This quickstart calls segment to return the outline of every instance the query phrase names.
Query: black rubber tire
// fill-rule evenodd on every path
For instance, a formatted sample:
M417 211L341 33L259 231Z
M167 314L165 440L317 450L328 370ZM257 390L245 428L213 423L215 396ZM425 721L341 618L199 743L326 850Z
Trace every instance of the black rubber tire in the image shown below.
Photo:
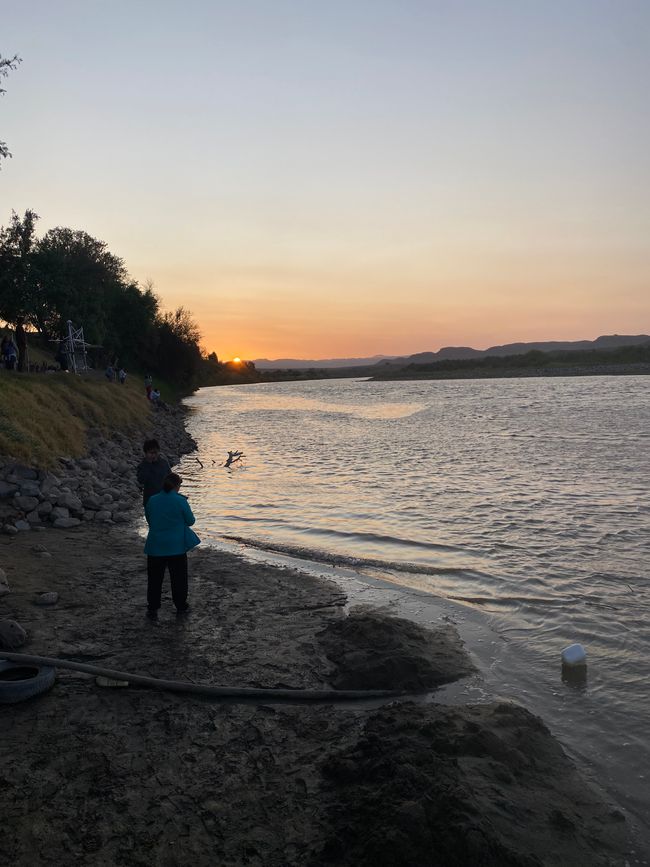
M51 688L55 681L57 671L52 667L18 663L5 660L0 658L0 704L11 704L23 701L47 691Z

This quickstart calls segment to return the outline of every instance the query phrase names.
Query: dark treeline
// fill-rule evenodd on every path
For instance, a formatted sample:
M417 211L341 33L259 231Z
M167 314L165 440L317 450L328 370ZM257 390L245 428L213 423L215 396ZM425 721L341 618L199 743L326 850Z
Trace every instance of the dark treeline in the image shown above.
M52 341L53 356L59 339L65 335L67 320L71 320L76 328L83 327L85 340L96 347L90 354L97 366L118 358L121 366L156 375L185 390L207 384L255 381L259 378L253 365L220 364L215 352L205 356L200 347L200 331L190 312L181 307L173 312L161 312L159 300L151 286L140 287L129 275L123 261L108 250L106 244L83 231L60 227L49 230L40 239L36 234L37 215L28 209L22 218L14 212L9 226L0 228L0 318L14 327L20 324L38 334L43 342Z
M374 379L441 378L456 374L483 376L498 372L539 371L559 369L578 373L582 370L593 369L594 374L602 367L650 364L650 342L611 349L595 350L566 350L547 352L533 350L523 354L504 356L490 356L479 359L448 359L422 364L409 364L401 367L375 372Z

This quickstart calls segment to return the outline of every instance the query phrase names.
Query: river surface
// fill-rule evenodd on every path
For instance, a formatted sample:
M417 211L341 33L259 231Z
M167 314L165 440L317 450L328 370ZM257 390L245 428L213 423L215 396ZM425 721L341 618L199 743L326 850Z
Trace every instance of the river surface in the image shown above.
M486 648L473 644L481 666L481 688L470 690L473 699L513 698L541 716L587 776L597 780L627 813L644 850L649 849L650 795L650 376L407 382L373 382L349 379L207 388L190 397L188 429L198 442L198 452L183 458L181 470L201 535L216 545L233 538L244 552L282 551L312 565L335 563L340 577L379 579L408 592L442 597L454 605L462 636L464 620L485 623ZM584 644L588 655L587 680L575 684L561 679L560 650L575 641ZM227 469L222 466L229 450L243 450L245 457Z

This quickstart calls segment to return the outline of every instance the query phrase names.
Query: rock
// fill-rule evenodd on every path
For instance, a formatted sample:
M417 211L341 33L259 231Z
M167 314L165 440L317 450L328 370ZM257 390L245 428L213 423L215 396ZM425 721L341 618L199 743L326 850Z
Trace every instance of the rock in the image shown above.
M34 481L25 481L20 484L20 496L26 496L40 498L41 494L41 491L38 483Z
M107 510L101 510L96 513L95 520L103 522L110 521L112 518L112 513Z
M94 494L90 494L82 498L82 504L85 509L91 509L96 511L101 509L102 501L100 497Z
M60 483L60 479L56 476L54 474L48 473L42 481L40 487L42 496L47 496L59 487Z
M57 529L68 529L77 526L81 524L81 519L74 517L61 517L56 519L53 523L53 527Z
M32 529L30 524L27 520L19 519L14 522L15 529L18 531L26 531Z
M31 511L37 508L39 504L38 497L24 496L19 495L14 497L14 504L20 509L25 512Z
M5 535L9 535L11 536L15 535L19 532L16 527L10 524L5 524L2 529L2 531Z
M96 511L91 509L87 509L83 511L82 519L85 521L90 521L94 520L96 515Z
M4 570L0 569L0 596L6 595L11 592L9 586L7 577Z
M117 511L112 513L112 520L116 523L127 523L130 521L130 517L126 514Z
M0 497L9 497L13 496L18 489L16 484L12 484L4 481L0 481Z
M54 521L65 518L69 518L70 516L68 509L60 506L55 506L52 510L50 514L50 520Z
M97 462L91 458L83 458L78 461L79 467L84 470L89 471L96 470L97 466Z
M39 514L43 516L48 515L53 511L53 506L51 502L45 500L39 504L37 510Z
M12 469L12 475L20 479L38 480L38 471L20 464L15 464Z
M41 522L41 517L38 511L36 510L30 512L25 516L27 521L31 524L37 524Z
M4 620L0 622L0 647L9 650L14 650L24 645L27 639L27 633L20 624L12 620Z
M109 504L113 502L113 496L110 492L106 492L102 495L101 499L103 504Z
M70 493L68 494L62 493L57 499L57 506L68 509L72 515L79 515L83 513L83 506L81 500L75 495Z
M49 606L54 605L58 602L59 598L59 594L54 591L40 593L33 601L35 605L42 606Z

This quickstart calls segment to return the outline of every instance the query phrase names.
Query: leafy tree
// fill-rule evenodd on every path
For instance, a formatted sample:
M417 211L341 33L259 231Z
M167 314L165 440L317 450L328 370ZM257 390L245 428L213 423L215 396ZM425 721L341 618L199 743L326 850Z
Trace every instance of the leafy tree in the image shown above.
M0 317L14 325L20 316L35 325L33 311L35 275L34 262L34 253L37 242L35 234L35 225L39 217L34 211L27 209L22 220L16 212L12 212L11 224L0 229Z
M21 60L16 54L11 58L4 58L0 54L0 78L4 78L8 76L9 72L16 69ZM5 142L0 140L0 158L5 158L12 157ZM3 88L0 88L0 95L6 92Z
M58 227L47 232L38 243L34 255L34 285L32 297L32 314L40 331L48 336L64 333L66 320L70 319L76 324L83 324L86 340L102 344L107 336L109 315L114 298L129 281L123 261L109 252L105 243L94 238L84 231Z
M203 361L199 345L200 331L197 325L193 320L190 312L180 306L173 312L168 312L158 319L158 330L160 341L159 345L157 371L163 376L188 388L195 383L202 367Z

